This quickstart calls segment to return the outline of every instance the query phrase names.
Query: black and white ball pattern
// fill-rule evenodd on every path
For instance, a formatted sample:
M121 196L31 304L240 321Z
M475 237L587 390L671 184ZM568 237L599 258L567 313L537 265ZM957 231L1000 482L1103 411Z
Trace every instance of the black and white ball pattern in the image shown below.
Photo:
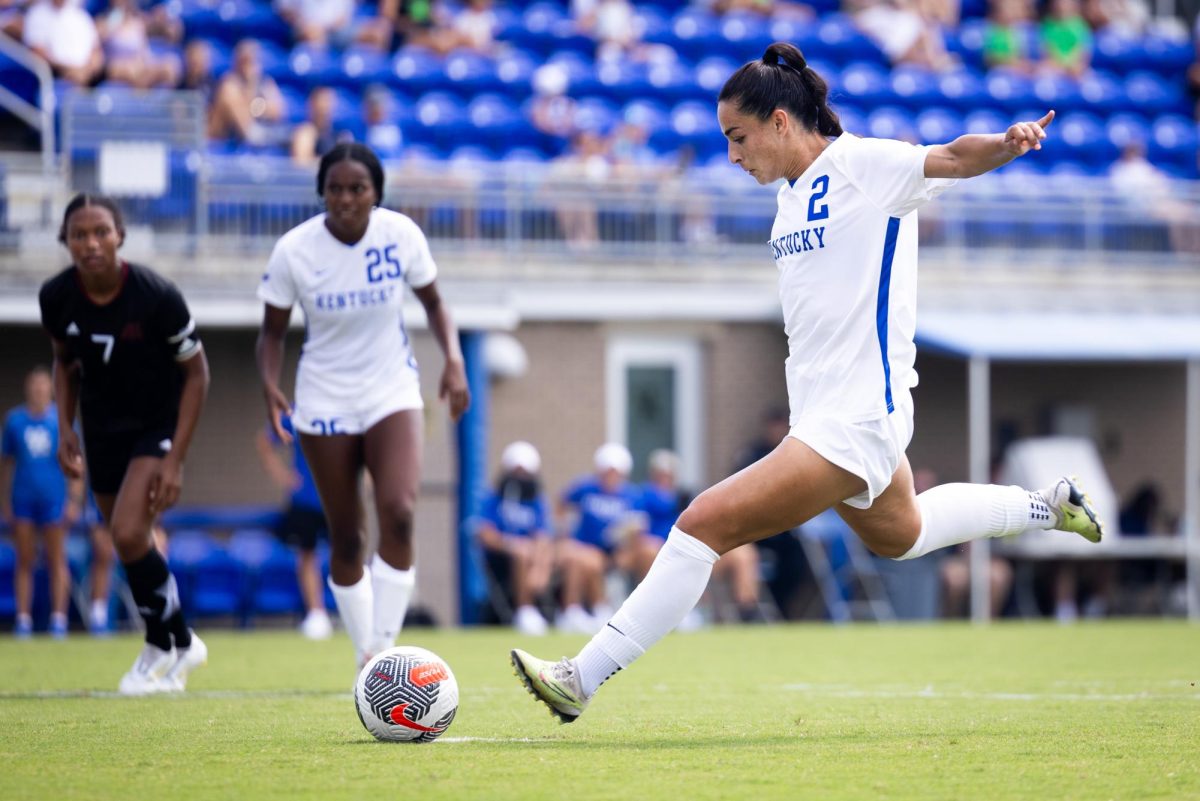
M458 686L452 672L444 660L426 649L410 646L399 646L380 653L366 664L360 673L355 688L356 710L365 728L379 740L403 742L430 742L442 734L453 721L458 705Z

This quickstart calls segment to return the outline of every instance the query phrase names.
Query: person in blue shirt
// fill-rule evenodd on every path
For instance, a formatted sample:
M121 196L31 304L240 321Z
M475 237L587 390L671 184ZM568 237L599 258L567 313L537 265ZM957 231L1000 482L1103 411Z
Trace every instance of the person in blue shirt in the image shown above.
M68 499L68 483L58 463L58 416L52 400L53 382L48 368L38 366L27 375L25 383L25 404L10 410L4 421L2 450L3 460L0 496L4 520L11 525L17 552L15 584L17 614L15 634L24 638L32 634L32 579L36 553L35 535L40 531L44 539L51 586L51 606L50 633L58 639L66 636L70 578L65 551L66 530L78 516L80 488L76 487L74 495Z
M292 436L292 456L290 465L279 455L279 448L284 444L270 427L258 432L256 443L261 462L276 485L289 494L289 503L280 520L276 533L280 540L295 549L297 578L306 610L306 615L301 625L301 632L307 638L316 640L327 639L332 636L332 623L324 605L321 577L315 551L319 538L328 536L325 517L314 480L295 433L290 415L282 418L283 430Z
M477 535L493 574L499 579L507 577L515 610L512 623L523 634L538 636L547 633L548 623L536 604L549 585L552 565L552 548L547 510L539 479L541 462L539 453L533 445L524 441L516 441L506 446L501 457L501 474L494 490L484 499L477 529Z
M580 633L594 633L612 613L605 593L605 576L610 568L632 573L643 560L647 565L653 558L639 556L647 543L641 535L645 528L644 514L638 509L642 494L628 480L632 467L632 458L626 446L610 442L599 447L594 455L595 473L579 479L564 492L558 510L563 529L572 531L570 537L560 543L558 563L563 575L562 610L556 622L557 628ZM568 521L573 514L573 527ZM591 610L590 614L584 607L585 603Z
M648 459L648 481L642 485L639 505L646 518L645 547L638 549L635 573L639 581L644 577L658 552L666 541L672 527L691 499L691 495L678 485L679 457L670 450L658 449L650 453ZM714 567L713 578L726 580L731 597L737 608L738 619L745 623L763 620L758 606L759 584L759 558L754 546L747 544L733 549L723 554Z

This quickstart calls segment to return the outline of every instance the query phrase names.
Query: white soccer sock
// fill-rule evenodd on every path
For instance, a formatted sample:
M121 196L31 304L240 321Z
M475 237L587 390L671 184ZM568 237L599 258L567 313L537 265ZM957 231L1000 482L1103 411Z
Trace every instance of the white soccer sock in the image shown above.
M627 667L650 647L678 625L699 600L707 585L718 554L704 543L673 527L666 542L660 550L646 576L612 618L575 658L585 695L590 697L603 682L621 668Z
M90 620L92 626L99 627L106 627L108 624L108 603L106 600L94 599L91 604L90 613Z
M1054 517L1041 494L1016 486L986 485L954 483L937 486L920 494L917 498L921 510L922 528L916 543L899 560L913 559L938 549L978 539L1008 536L1033 528L1049 529L1054 526Z
M415 566L405 570L393 567L376 554L373 559L371 567L374 599L373 634L376 648L383 649L394 647L397 636L402 627L415 583Z
M336 585L331 577L328 582L341 618L357 654L360 659L370 648L372 636L372 622L373 596L370 570L364 566L364 573L359 582L348 586Z

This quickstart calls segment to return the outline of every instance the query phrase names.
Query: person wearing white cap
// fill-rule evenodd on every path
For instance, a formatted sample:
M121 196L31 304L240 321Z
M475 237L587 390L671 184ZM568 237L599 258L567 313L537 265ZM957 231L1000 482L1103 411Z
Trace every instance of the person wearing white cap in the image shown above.
M637 548L645 545L636 534L645 528L638 508L639 491L627 481L632 468L632 456L624 445L610 441L597 449L593 458L595 473L576 480L563 494L559 507L560 521L574 515L570 538L561 543L559 562L563 575L562 610L555 625L565 630L582 633L594 633L612 612L606 601L605 576L611 566L629 572L638 561ZM585 603L591 608L591 615L584 608Z
M535 604L548 588L552 563L552 549L546 505L540 486L541 459L537 449L527 441L516 441L506 446L501 457L501 473L495 489L484 499L476 533L494 576L510 576L512 597L515 607L513 625L524 635L543 635L548 629L548 622Z

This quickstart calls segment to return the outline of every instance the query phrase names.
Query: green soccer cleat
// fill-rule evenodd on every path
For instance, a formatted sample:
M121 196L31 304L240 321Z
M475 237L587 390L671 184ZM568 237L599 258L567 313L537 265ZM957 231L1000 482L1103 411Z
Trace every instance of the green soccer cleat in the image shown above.
M568 658L555 662L539 659L519 649L513 649L511 653L511 660L515 673L532 696L546 705L561 723L570 723L580 716L590 700L585 697L574 661Z
M1063 477L1052 486L1039 492L1054 515L1056 520L1055 529L1075 533L1092 543L1099 543L1103 535L1103 523L1097 516L1091 500L1081 489L1073 478Z

